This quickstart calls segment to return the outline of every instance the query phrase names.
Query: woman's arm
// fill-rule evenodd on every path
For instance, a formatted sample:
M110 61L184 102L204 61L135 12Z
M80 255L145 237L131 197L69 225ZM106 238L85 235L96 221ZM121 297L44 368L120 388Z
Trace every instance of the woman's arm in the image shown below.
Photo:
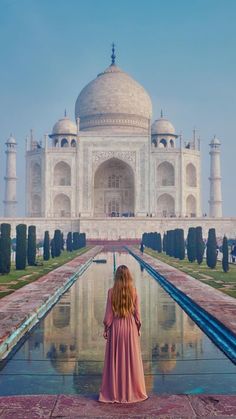
M134 311L134 316L135 320L138 330L138 334L141 335L141 330L140 332L141 327L141 323L140 306L139 297L135 288L135 294Z
M107 334L108 330L112 323L113 319L113 314L111 302L111 290L112 289L108 290L106 307L105 314L103 322L104 326L104 331L103 336L106 340L107 338Z

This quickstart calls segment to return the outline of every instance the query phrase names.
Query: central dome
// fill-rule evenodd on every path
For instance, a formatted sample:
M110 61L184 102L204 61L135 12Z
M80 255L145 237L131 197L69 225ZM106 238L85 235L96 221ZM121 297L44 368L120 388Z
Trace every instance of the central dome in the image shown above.
M80 131L109 130L121 132L127 132L148 133L149 125L152 113L152 105L150 97L143 87L113 63L105 71L101 73L82 90L77 99L75 107L75 117L80 119Z

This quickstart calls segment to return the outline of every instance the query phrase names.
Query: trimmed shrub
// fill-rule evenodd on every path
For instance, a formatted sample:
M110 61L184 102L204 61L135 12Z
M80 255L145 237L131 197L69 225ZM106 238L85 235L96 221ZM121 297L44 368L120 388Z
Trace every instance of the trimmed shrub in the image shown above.
M214 228L210 228L208 232L207 249L207 255L206 253L207 260L207 264L209 268L213 269L216 267L217 259L217 248L216 233Z
M56 231L55 229L54 235L54 239L53 237L55 249L55 257L56 257L60 256L61 252L61 232L58 228Z
M162 251L162 240L161 235L159 232L157 235L157 249L158 253L161 253Z
M55 242L53 238L50 243L51 251L51 257L54 258L55 258Z
M166 252L166 240L167 236L166 233L164 233L163 238L163 252Z
M198 264L200 264L202 263L204 254L205 246L203 239L202 232L202 227L198 226L197 228L196 226L196 257Z
M175 251L175 235L174 230L170 230L170 237L169 242L170 240L169 247L170 245L169 250L169 255L172 257L174 257Z
M27 251L27 255L28 265L30 266L34 266L36 262L36 227L32 225L28 227L28 236Z
M190 227L188 231L187 242L187 253L188 259L190 262L194 262L196 259L196 230L194 227Z
M222 252L223 252L222 265L223 270L226 274L229 270L229 260L228 262L229 257L228 244L228 240L226 236L225 235L223 239Z
M26 238L27 226L24 224L20 224L16 226L16 260L15 262L17 271L18 270L24 270L26 266L26 264L27 250L26 252L27 246L26 247L27 242Z
M79 248L79 233L77 232L73 232L73 250L78 250Z
M178 239L178 243L179 247L178 256L180 260L184 260L185 258L185 246L184 231L183 229L179 229L178 234L179 238Z
M68 232L66 242L66 250L70 252L74 251L73 250L72 235L72 233L70 232Z
M43 258L45 261L50 259L50 242L49 231L45 231L44 235L43 250Z
M7 274L10 272L11 264L11 235L10 237L11 229L11 225L6 223L2 223L0 233L1 231L0 238L0 273L3 274Z
M61 234L61 251L64 251L64 235L62 231Z
M174 256L175 258L179 258L179 229L172 230L174 231Z

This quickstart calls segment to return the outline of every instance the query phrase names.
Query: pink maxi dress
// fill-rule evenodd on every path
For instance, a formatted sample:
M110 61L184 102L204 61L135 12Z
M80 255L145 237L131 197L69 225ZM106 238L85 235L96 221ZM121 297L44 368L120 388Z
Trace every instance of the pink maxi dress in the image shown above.
M106 344L105 357L101 388L98 401L109 403L130 403L143 401L148 398L146 391L140 345L140 338L138 333L141 327L139 299L135 288L135 299L134 304L135 310L133 314L123 318L115 316L113 313L111 299L112 287L108 292L104 323L105 329L108 333L108 338Z

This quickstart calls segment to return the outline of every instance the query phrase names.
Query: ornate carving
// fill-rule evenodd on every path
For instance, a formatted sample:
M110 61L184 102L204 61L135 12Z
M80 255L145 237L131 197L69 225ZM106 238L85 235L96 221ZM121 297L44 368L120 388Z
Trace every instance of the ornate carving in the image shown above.
M93 154L93 165L95 170L101 163L112 158L116 158L121 160L129 164L135 171L136 155L135 151L94 151Z

